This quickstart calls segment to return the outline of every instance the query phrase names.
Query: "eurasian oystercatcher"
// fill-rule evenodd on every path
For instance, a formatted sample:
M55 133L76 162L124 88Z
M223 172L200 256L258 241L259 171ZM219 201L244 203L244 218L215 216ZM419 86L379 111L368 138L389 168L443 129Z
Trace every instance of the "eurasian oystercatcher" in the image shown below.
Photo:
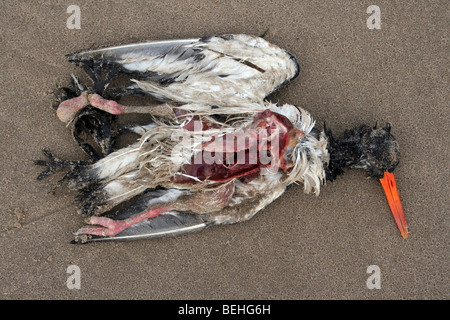
M225 35L182 40L154 41L78 52L70 55L68 60L83 67L95 85L87 89L72 76L72 89L65 88L58 94L57 115L62 121L73 124L74 138L93 161L61 161L45 150L48 160L35 162L48 168L37 178L41 178L60 168L70 168L66 177L70 188L79 191L80 212L87 216L87 225L75 233L75 242L123 239L138 239L196 231L210 226L245 221L279 197L292 183L302 183L305 192L319 195L321 185L327 180L333 180L347 168L362 168L372 177L381 181L396 222L404 239L409 236L393 173L399 162L399 149L389 124L383 127L362 126L345 132L341 138L334 138L329 128L319 130L309 113L301 108L289 104L277 105L264 100L270 93L291 81L298 75L299 65L291 54L259 37L244 35ZM132 112L152 114L152 123L127 128L141 136L133 145L114 151L113 115ZM117 103L123 95L150 95L163 103L157 106L127 106ZM109 88L110 81L119 73L129 75L132 83L126 87ZM101 149L100 153L81 137L82 133L89 133Z

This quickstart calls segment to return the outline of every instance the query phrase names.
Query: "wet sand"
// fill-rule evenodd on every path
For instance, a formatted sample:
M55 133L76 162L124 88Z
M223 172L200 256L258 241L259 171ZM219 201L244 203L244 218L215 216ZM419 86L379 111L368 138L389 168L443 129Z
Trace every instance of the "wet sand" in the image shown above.
M364 1L245 1L156 1L78 2L81 10L81 30L70 30L66 26L68 1L1 1L0 6L1 17L0 76L1 209L0 220L0 299L449 299L448 148L449 144L448 45L448 1L375 2L381 9L381 30L369 30L366 25L368 3ZM324 187L319 197L304 194L300 185L294 187L248 222L209 229L197 234L147 241L106 243L77 246L69 244L73 232L83 225L83 218L77 214L73 194L56 185L60 174L40 182L35 180L41 169L32 164L33 159L42 159L41 149L47 147L64 159L87 159L71 137L70 129L56 118L50 92L58 86L68 85L71 72L86 80L82 70L66 62L65 54L87 48L153 39L185 38L231 33L261 34L268 28L266 39L288 50L299 60L301 71L297 79L270 97L272 101L287 102L301 106L312 113L320 127L325 120L336 134L360 124L391 123L402 152L401 162L395 173L410 232L410 239L402 239L391 214L380 184L359 171L350 172ZM72 291L66 287L68 265L78 265L81 272L81 289ZM381 289L369 290L366 285L370 265L380 266Z

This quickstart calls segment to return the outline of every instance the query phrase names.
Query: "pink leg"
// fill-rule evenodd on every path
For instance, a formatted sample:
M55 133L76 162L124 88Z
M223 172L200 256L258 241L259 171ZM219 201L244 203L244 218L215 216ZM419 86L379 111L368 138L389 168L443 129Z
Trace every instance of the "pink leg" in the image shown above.
M109 100L105 99L99 95L97 94L93 94L89 96L90 104L95 107L102 110L115 115L121 114L125 112L125 106L121 105L113 100Z
M97 108L107 112L111 114L117 115L125 113L153 113L152 109L154 108L146 106L125 106L118 103L113 100L108 100L104 98L97 94L89 95L89 100L91 105Z
M89 104L99 109L107 112L111 114L117 115L125 113L152 113L153 108L145 106L125 106L118 103L113 100L109 100L105 99L97 94L89 94L85 91L78 97L67 100L63 102L59 105L57 110L57 114L60 120L67 123L71 121L79 111L85 107Z
M78 97L70 99L64 101L58 106L57 113L58 118L62 121L66 123L70 122L75 116L78 111L89 105L89 98L87 92L85 91Z
M138 214L134 215L124 220L115 220L108 218L104 217L100 217L94 216L87 219L86 222L91 225L99 225L99 227L95 226L87 226L80 229L76 232L77 235L86 234L102 236L113 236L119 233L125 229L133 225L146 219L153 218L172 209L169 207L160 207Z
M60 120L66 123L70 122L80 110L90 104L95 107L115 115L117 115L125 112L125 107L112 100L107 100L103 98L97 94L89 94L85 91L78 97L74 98L63 101L58 107L57 111L57 115Z

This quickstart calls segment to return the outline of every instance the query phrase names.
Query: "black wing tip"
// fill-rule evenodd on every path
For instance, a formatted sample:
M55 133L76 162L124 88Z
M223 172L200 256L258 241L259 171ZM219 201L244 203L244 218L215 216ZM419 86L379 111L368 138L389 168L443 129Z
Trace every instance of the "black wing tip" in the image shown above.
M294 76L292 78L288 80L289 82L293 80L298 77L300 70L300 66L297 59L296 60L295 56L290 53L286 51L286 52L289 57L294 63L296 70Z
M298 62L296 58L291 54L289 52L285 51L289 58L294 63L295 69L294 75L291 78L287 79L282 83L276 87L273 91L275 91L288 84L298 77L300 71L300 67Z

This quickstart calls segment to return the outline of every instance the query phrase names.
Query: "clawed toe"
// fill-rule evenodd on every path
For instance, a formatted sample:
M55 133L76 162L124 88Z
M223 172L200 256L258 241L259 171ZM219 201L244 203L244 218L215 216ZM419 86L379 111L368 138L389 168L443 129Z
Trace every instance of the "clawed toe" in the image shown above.
M75 235L79 236L81 235L104 236L114 236L127 228L132 226L144 220L153 218L159 215L164 212L170 211L171 207L163 206L148 210L132 216L124 220L114 220L106 217L92 216L86 219L85 221L88 225L78 230Z
M84 235L108 236L113 236L124 230L128 226L126 222L122 220L115 220L105 217L100 217L94 216L86 219L85 222L90 225L79 229L75 234L80 235L86 234Z

